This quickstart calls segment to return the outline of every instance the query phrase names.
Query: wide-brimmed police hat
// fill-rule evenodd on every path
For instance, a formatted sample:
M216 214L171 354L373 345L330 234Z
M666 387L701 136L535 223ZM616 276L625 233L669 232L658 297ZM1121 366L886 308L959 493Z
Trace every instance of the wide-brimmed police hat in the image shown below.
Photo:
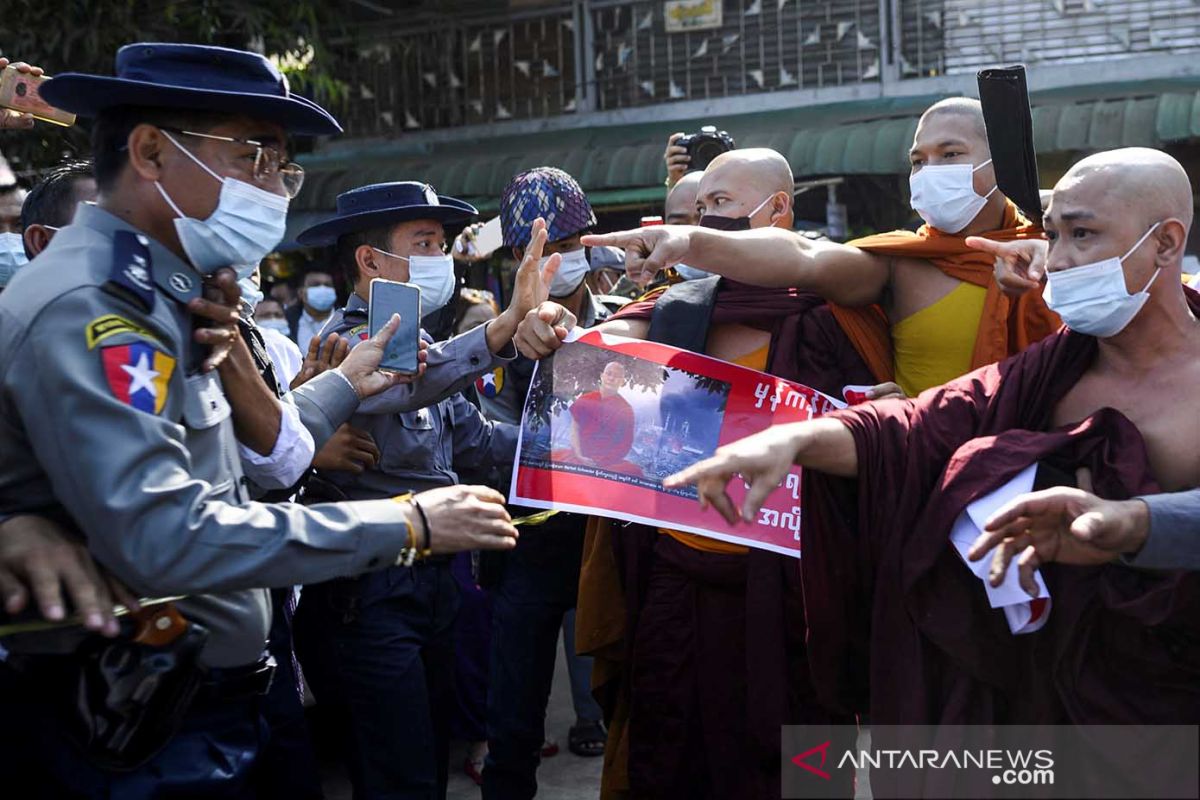
M339 194L336 201L336 215L309 228L297 235L297 241L304 246L330 245L345 234L382 227L388 227L401 222L428 218L445 224L467 220L478 213L475 207L455 198L438 195L431 185L415 181L403 181L368 185Z
M170 43L136 43L123 46L117 53L115 76L68 73L57 75L43 84L39 93L52 105L84 117L94 116L106 109L121 106L132 106L209 111L242 115L279 124L288 132L307 135L324 135L340 133L342 129L333 116L319 105L290 91L287 80L269 60L256 53L214 46Z

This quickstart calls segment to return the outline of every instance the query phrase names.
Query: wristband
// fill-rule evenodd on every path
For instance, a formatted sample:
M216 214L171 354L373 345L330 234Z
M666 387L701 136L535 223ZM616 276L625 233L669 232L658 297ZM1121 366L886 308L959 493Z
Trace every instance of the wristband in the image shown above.
M407 514L404 520L407 535L406 546L400 550L394 563L395 566L411 567L419 554L417 546L415 529ZM393 501L400 503L406 503L412 506L416 505L412 500L412 493L404 495L393 497Z
M425 558L431 556L431 531L427 517L423 509L415 499L411 499L411 504L417 510L422 522L424 528L423 545L420 557Z

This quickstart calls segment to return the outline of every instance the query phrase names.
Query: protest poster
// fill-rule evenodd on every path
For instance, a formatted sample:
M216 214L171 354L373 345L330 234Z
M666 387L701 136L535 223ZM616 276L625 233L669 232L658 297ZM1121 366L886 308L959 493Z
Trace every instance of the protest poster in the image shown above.
M694 487L667 490L662 479L713 454L718 447L774 425L811 419L845 405L811 388L713 358L656 343L611 336L592 329L576 336L550 357L539 362L526 399L509 501L532 507L586 513L696 534L796 557L800 557L800 468L795 468L767 500L754 523L728 524L714 511L701 511ZM745 496L745 484L735 478L728 491L738 505Z

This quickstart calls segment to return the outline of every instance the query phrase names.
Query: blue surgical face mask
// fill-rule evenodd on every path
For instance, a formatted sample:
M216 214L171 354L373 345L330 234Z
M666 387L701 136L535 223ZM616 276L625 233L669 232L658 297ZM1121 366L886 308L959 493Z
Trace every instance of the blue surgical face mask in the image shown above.
M289 328L287 320L279 318L268 318L260 320L256 318L255 322L260 328L277 331L282 334L287 335Z
M305 298L307 305L316 310L322 312L330 310L333 306L336 300L336 292L333 287L325 285L315 285L305 288Z
M6 286L16 271L27 263L29 259L26 257L22 235L17 233L2 233L0 237L0 287Z
M181 246L191 262L201 273L209 274L222 267L234 267L239 278L248 277L263 258L279 244L285 233L289 199L233 178L220 176L182 146L167 132L163 131L164 136L222 185L217 207L207 219L199 220L185 216L156 180L155 187L178 216L174 222Z
M697 280L710 277L713 273L702 270L681 263L675 265L675 269L683 280L688 281Z
M561 258L561 263L551 282L549 289L549 295L553 298L565 298L572 294L579 288L590 268L585 249L580 249L560 254ZM541 259L539 269L544 270L549 255Z
M1162 270L1157 270L1141 291L1131 294L1127 291L1122 263L1139 248L1160 224L1156 222L1123 256L1047 273L1047 285L1043 294L1048 306L1059 315L1068 327L1080 333L1101 338L1111 337L1125 329L1149 299L1148 290Z
M446 254L431 256L421 256L417 255L406 257L377 248L372 248L381 254L406 261L409 265L409 282L417 286L421 292L421 312L423 316L433 313L446 305L453 296L455 285L455 276L452 256Z
M241 298L244 303L248 304L251 310L257 307L258 303L264 299L264 295L259 286L253 282L250 277L238 279L238 283L241 290Z

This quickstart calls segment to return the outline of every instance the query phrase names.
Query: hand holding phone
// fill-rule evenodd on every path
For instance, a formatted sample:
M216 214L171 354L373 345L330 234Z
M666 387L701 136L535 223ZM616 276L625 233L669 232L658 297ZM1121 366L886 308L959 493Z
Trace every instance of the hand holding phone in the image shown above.
M76 115L51 106L43 100L40 94L40 87L47 77L19 69L15 65L4 66L0 74L0 107L23 113L27 113L40 120L63 126L72 126L76 120Z
M420 289L415 285L375 278L370 285L368 320L369 335L373 336L386 324L393 314L399 314L401 319L399 328L387 344L379 369L406 375L416 374L419 367L418 355L420 336L420 322L421 316Z

